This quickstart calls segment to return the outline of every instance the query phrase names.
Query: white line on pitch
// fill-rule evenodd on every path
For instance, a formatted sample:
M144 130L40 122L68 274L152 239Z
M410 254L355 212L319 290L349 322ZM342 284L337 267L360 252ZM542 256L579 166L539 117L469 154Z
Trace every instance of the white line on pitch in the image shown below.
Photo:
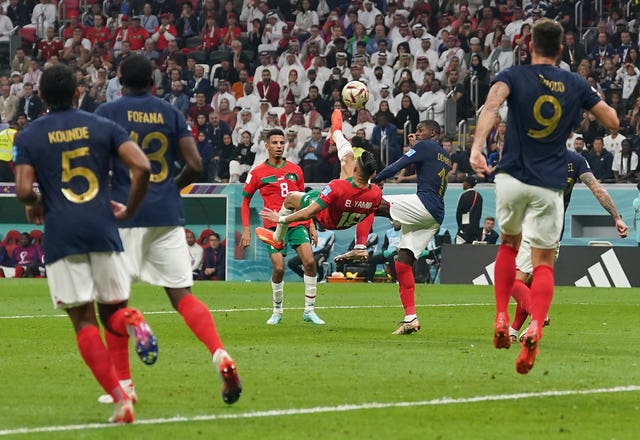
M601 388L586 390L553 390L538 392L479 396L463 398L454 398L446 397L428 400L408 402L374 402L358 404L348 404L333 406L325 406L306 408L279 409L260 411L253 411L229 414L214 414L189 417L181 416L163 418L136 420L135 425L153 425L205 421L263 418L311 414L345 412L351 411L428 406L435 406L498 401L518 400L545 397L555 397L600 394L635 392L640 391L640 386L630 385L607 388ZM91 423L84 424L48 426L29 428L20 428L0 430L0 436L41 433L77 431L81 430L113 428L122 425Z
M351 306L316 306L316 309L353 309L398 308L400 305L355 305ZM493 306L493 304L487 303L460 303L456 304L435 304L417 305L416 307L432 308L443 307L458 307ZM0 319L21 319L44 318L57 318L66 317L66 314L42 314L40 315L24 315L0 316ZM247 312L264 311L271 311L272 307L264 307L260 308L244 308L222 309L210 309L210 312L215 313ZM165 311L144 311L144 315L156 315L173 314L178 313L173 310ZM305 307L287 307L287 310L303 310Z

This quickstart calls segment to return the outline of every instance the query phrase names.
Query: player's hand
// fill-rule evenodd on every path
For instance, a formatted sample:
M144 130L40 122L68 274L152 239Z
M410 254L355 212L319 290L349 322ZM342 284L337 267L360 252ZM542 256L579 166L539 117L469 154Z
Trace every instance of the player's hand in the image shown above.
M616 221L616 227L618 235L622 238L626 238L628 235L628 227L625 223L620 217Z
M249 246L251 241L251 234L250 230L244 230L241 237L241 241L240 242L241 246L245 248Z
M475 172L481 177L490 174L490 170L488 166L487 161L484 155L480 151L473 149L470 156L470 164Z
M28 222L35 224L40 225L44 224L44 211L42 203L39 202L33 205L25 207L25 212Z
M415 145L416 141L416 134L414 133L408 135L408 142L411 147L412 147Z
M113 214L117 221L118 220L125 220L129 219L130 216L128 210L127 211L127 206L121 203L111 200L110 202Z
M318 242L318 237L317 230L314 228L310 228L309 231L309 236L311 243L312 246L317 246Z
M265 208L259 213L262 218L266 220L277 224L280 216L278 212L274 210L267 208Z

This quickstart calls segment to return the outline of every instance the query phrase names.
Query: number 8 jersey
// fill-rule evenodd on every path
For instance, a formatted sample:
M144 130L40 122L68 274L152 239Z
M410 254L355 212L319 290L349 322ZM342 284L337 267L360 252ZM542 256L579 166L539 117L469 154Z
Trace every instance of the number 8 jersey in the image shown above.
M248 208L250 200L256 191L259 191L265 207L279 212L286 197L289 192L296 191L304 192L304 179L302 169L297 165L283 159L283 164L277 167L266 161L258 165L249 172L243 190L243 194L247 208L243 217L243 226L249 226L249 212ZM275 223L264 220L264 227L269 228L276 227ZM306 220L302 222L290 223L291 227L299 225L306 225L310 222Z
M548 188L565 189L567 179L567 159L565 142L572 130L578 126L582 118L584 110L589 110L599 102L600 98L584 79L578 75L551 65L529 65L512 67L499 72L493 82L502 82L508 86L510 91L507 101L509 109L507 120L507 130L501 159L498 165L498 169L527 184Z

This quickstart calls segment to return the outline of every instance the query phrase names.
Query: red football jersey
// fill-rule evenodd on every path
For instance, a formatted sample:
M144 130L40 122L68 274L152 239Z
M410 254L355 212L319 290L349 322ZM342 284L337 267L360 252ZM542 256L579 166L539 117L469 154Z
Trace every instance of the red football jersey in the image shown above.
M265 207L276 211L280 210L287 194L292 191L304 191L304 179L302 170L298 165L285 161L283 165L278 168L265 162L257 166L249 172L243 190L243 195L250 199L256 191L259 191L264 203ZM264 225L266 228L275 227L276 224L265 220ZM304 225L308 224L308 221L290 223L290 226Z
M377 185L372 185L362 188L357 187L353 184L352 179L336 179L329 182L321 192L317 200L318 203L325 208L320 213L316 215L316 220L328 230L334 230L347 229L363 220L368 215L373 212L379 207L382 197L382 193L380 189Z

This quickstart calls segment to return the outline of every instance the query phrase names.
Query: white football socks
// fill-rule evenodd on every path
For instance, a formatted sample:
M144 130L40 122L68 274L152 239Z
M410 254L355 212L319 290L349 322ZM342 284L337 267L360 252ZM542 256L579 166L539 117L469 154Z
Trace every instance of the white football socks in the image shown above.
M317 290L317 276L309 276L305 274L303 277L304 282L305 294L305 303L304 312L310 312L314 310Z
M272 288L273 310L273 314L283 314L283 301L284 291L283 293L284 285L284 281L277 283L271 282Z

